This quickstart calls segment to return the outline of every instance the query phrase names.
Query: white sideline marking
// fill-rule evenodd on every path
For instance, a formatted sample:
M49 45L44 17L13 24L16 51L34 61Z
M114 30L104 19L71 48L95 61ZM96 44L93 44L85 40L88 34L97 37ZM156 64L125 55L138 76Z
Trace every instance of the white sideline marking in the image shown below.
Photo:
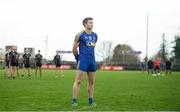
M91 108L91 106L85 106L83 107L75 110L78 110L76 111L87 109Z

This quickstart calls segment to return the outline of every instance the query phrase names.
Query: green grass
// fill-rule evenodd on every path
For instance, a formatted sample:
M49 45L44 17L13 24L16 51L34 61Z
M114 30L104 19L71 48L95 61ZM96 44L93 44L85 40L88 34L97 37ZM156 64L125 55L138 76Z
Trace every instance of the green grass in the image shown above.
M158 110L162 111L167 110L180 110L180 72L175 72L170 76L155 76L157 77L150 76L145 73L144 74L139 71L97 71L94 96L97 106L93 108L90 108L87 103L87 77L88 76L84 75L83 81L79 91L78 102L79 106L75 108L71 107L72 87L74 81L75 75L75 70L68 70L64 71L65 77L63 78L54 78L54 71L50 70L43 71L43 77L41 78L34 76L34 70L32 79L25 78L25 79L20 78L12 79L8 79L4 78L4 71L0 69L0 111L4 110L8 111L13 110L19 111L20 110L51 110L55 111L62 110L75 110L73 111L82 110L103 110L107 111L112 110L147 110L149 111L154 110Z

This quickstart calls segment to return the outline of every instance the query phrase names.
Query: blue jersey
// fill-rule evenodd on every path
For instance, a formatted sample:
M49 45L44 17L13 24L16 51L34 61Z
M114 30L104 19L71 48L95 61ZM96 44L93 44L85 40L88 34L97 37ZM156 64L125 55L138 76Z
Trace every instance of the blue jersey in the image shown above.
M79 59L80 61L84 60L83 61L87 60L91 60L95 61L95 47L97 40L97 34L93 32L92 31L89 35L87 32L83 31L80 32L80 33L76 35L75 40L76 43L80 43L79 46Z

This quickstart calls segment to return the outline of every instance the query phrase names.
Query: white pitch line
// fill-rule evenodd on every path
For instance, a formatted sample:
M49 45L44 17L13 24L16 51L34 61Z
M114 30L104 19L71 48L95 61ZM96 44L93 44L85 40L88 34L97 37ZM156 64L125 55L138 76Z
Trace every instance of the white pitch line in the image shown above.
M77 111L87 109L91 108L91 106L84 106L84 107L77 109Z

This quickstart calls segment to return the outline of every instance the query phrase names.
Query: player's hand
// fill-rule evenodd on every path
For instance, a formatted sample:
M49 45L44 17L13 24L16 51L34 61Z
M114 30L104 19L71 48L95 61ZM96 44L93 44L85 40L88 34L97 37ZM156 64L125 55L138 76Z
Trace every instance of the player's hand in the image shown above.
M79 59L79 55L78 53L75 57L77 64Z

